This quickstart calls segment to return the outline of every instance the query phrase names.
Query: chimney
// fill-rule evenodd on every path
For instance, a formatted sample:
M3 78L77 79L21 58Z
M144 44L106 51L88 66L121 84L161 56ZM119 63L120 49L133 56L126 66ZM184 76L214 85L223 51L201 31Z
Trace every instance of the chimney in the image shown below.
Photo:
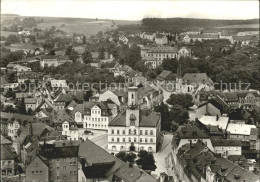
M166 178L166 174L163 172L161 173L160 174L160 182L165 182Z
M132 162L129 162L129 167L132 168L133 166Z
M29 126L29 133L32 137L33 135L33 133L32 122L30 122L28 128Z
M190 139L190 148L192 148L192 139Z
M217 114L216 119L217 122L219 120L219 116Z

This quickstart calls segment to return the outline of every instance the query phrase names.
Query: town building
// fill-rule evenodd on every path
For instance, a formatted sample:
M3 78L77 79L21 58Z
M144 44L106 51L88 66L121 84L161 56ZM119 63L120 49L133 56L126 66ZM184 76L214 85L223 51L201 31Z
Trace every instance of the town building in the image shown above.
M31 112L35 110L37 106L37 102L35 98L25 98L24 101L25 106L27 113L30 109Z
M214 150L213 152L217 154L220 154L225 157L231 155L242 155L242 145L241 141L237 140L227 139L215 139L211 140Z
M157 180L151 176L144 171L140 169L134 164L124 162L119 159L113 155L109 154L106 150L96 145L90 140L86 140L80 144L79 149L78 156L79 160L78 173L78 181L84 182L93 181L111 181L115 182L119 181L130 182L154 182Z
M107 102L85 102L84 105L84 116L83 127L86 128L93 129L108 130L108 126L111 121L113 118L112 109L109 107Z
M127 151L135 151L146 150L150 152L156 152L158 148L159 140L160 142L161 119L160 114L152 111L145 110L141 111L138 105L138 87L130 87L128 91L128 103L125 111L122 112L115 118L109 123L108 130L108 151L112 152Z
M249 141L250 139L251 130L257 127L254 125L245 124L233 123L229 123L227 127L227 130L226 130L228 133L228 138L233 139L235 139L245 141Z
M198 41L211 40L215 40L219 39L219 35L203 34L189 34L191 35L186 35L183 37L183 41L184 43L188 43Z
M38 179L40 179L42 181L49 181L49 177L51 170L49 173L49 167L48 160L45 158L39 155L38 155L33 158L31 162L26 168L26 181L34 181Z
M159 34L158 33L155 37L155 40L156 44L161 45L167 45L168 41L168 40L167 36Z
M0 160L1 164L1 172L0 177L1 181L6 177L15 175L17 171L15 170L17 169L16 164L17 166L16 162L15 157L12 151L9 146L3 145L1 145L1 156Z
M40 148L39 154L47 160L49 172L48 181L77 181L78 179L78 149L81 141L68 141L62 140L60 141L56 141L55 143L51 144L44 143L42 146L41 144L39 150ZM41 169L43 176L43 172L46 168L46 164L45 166L42 162L38 169L40 171ZM34 160L38 160L40 159L34 158ZM39 177L35 178L39 180ZM48 174L45 174L45 178L46 176ZM35 172L36 168L34 168Z
M185 74L182 79L182 92L187 93L192 93L194 92L196 96L197 94L201 89L208 90L212 90L213 88L213 81L208 77L206 73L185 73Z
M48 67L52 67L50 66L56 67L63 64L68 63L72 63L72 60L70 60L66 57L58 56L54 57L56 56L43 56L40 61L40 64L41 68Z

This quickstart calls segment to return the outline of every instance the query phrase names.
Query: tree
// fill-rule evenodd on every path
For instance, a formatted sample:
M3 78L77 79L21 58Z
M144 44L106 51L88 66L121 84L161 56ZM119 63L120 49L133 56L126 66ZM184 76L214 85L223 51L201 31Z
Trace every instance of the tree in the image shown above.
M125 162L126 162L126 152L125 151L121 151L115 155L116 157Z
M86 44L86 36L84 34L83 39L83 44Z
M105 48L103 46L99 48L98 53L98 58L100 59L104 59L105 57Z
M173 105L171 109L170 110L170 119L174 121L174 122L172 122L173 125L175 121L177 123L180 125L185 124L189 118L189 114L187 110L180 105Z
M20 42L19 38L15 35L14 34L10 34L6 39L6 41L13 43L12 44Z
M129 152L126 156L126 161L130 163L134 163L136 158L137 157L135 153L130 152L130 154Z
M140 150L138 154L138 158L136 162L138 164L136 165L142 166L140 167L144 170L149 170L153 171L158 167L155 165L155 161L154 158L153 153L148 152L144 150Z
M69 56L69 59L75 62L77 60L78 56L78 52L74 50L72 50Z
M82 55L84 63L87 64L92 62L93 60L91 52L87 49L86 49Z
M169 99L166 102L170 105L179 105L186 109L190 109L188 108L191 107L193 105L193 101L192 103L193 99L192 96L189 94L171 94Z
M157 112L161 113L161 129L164 130L169 131L171 129L171 125L170 114L168 105L167 105L162 102L162 103L154 108L155 112Z
M17 104L17 111L19 114L23 114L26 115L27 114L25 105L24 100L24 98L20 99L22 100Z
M48 55L55 56L56 54L54 49L51 49L48 53Z
M128 162L133 163L134 162L136 158L136 154L132 153L133 152L127 153L124 151L120 151L120 152L115 155L115 156L125 162Z

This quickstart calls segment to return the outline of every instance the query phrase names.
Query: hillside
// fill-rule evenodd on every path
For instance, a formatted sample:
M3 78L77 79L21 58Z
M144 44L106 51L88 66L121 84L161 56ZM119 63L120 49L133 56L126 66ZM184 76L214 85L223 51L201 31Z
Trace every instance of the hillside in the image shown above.
M250 27L250 25L254 24L259 24L259 19L239 20L227 20L207 19L203 19L183 18L144 18L142 21L141 25L132 25L120 26L119 28L120 30L137 31L158 31L156 30L163 31L178 31L176 32L194 29L211 29L216 27L233 26L235 26L230 28L244 28L255 29L258 27ZM244 25L240 27L239 25Z

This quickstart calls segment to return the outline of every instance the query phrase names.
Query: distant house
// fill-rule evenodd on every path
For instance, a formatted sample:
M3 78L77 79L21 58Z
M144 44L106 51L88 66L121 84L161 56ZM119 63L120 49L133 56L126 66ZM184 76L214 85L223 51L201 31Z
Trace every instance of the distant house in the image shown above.
M104 101L110 100L114 102L119 108L119 110L123 110L125 104L127 100L127 95L125 91L124 90L116 89L110 89L106 91L102 93L101 93L98 100L99 102Z
M129 43L128 42L128 38L122 35L120 37L119 35L119 40L123 42L125 44Z
M51 87L54 88L67 88L68 86L66 82L66 80L51 80Z
M141 59L144 61L145 65L147 65L154 69L159 66L161 62L159 61L155 58L151 56L146 56Z
M233 42L236 43L240 43L242 47L243 46L248 46L251 44L249 43L255 40L259 40L259 36L255 36L247 35L245 36L233 36Z
M215 40L219 39L219 35L212 34L214 35L208 34L193 34L189 35L185 35L183 38L183 42L188 43L192 41L194 42L197 41L211 40Z
M172 73L172 72L167 70L163 70L156 78L156 81L160 82L158 83L162 85L163 84L172 83L172 84L176 82L177 76L177 75Z
M159 34L155 36L155 40L156 44L161 45L166 45L168 43L168 39L167 36Z
M199 105L196 111L196 115L199 119L202 115L215 116L221 116L223 114L228 112L229 111L229 107L224 101L218 100L217 98L215 99L211 99L206 102Z
M203 88L208 90L212 90L213 88L213 81L208 77L206 73L185 73L185 74L182 79L183 81L182 91L185 93L188 93L200 90Z
M37 102L35 98L25 98L24 102L25 104L26 111L28 112L29 110L34 111L35 110L37 106Z
M217 29L207 29L202 31L203 33L203 35L219 35L220 33L221 32Z
M40 65L42 68L47 67L52 67L50 66L56 67L62 64L68 63L72 63L72 60L69 60L67 57L63 56L42 56L41 60L40 61Z
M154 41L156 34L157 33L151 32L145 32L141 34L140 37L144 39L151 40L149 41Z
M218 38L222 39L226 39L229 40L233 45L234 40L233 39L234 33L232 32L221 32L220 35L220 37Z

